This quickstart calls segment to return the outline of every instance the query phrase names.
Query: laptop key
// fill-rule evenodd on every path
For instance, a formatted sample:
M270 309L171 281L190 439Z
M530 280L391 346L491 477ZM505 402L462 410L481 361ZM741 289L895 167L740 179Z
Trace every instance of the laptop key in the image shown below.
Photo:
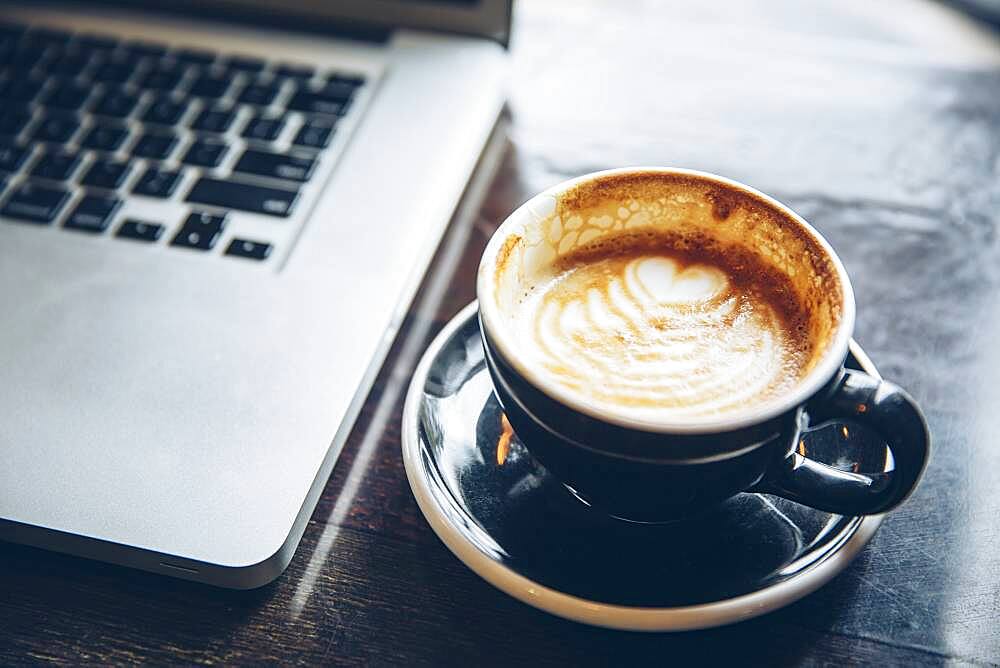
M311 177L315 167L316 159L310 157L275 153L252 149L248 149L242 155L234 167L234 171L274 178L305 182Z
M303 124L293 141L295 145L316 149L322 149L328 147L334 131L333 125L315 120L310 120Z
M29 147L23 147L5 142L0 142L0 171L11 172L15 172L23 165L31 151Z
M0 50L0 72L7 80L6 84L0 85L0 91L10 86L12 82L28 77L39 77L43 76L44 72L35 72L35 67L40 63L34 62L27 64L13 64L9 62L13 54Z
M0 108L0 135L9 135L13 136L19 134L26 126L31 119L31 114L25 110L20 108Z
M124 118L128 116L133 112L137 105L139 100L139 96L120 88L113 88L106 91L93 109L94 113L111 117Z
M33 43L58 46L68 43L72 36L70 32L56 29L41 27L31 28L24 39Z
M27 73L39 66L48 59L50 52L55 51L45 46L25 44L17 46L7 57L7 63L9 67L18 72Z
M350 101L350 95L345 95L345 89L338 85L332 85L318 90L300 89L295 92L287 104L288 109L301 112L334 115L341 116L345 115Z
M244 87L238 97L238 102L259 106L266 106L271 104L277 96L280 90L280 84L276 82L264 84L251 83Z
M78 116L67 114L49 114L41 119L34 131L33 138L38 141L57 143L67 143L80 127L80 122Z
M161 125L176 125L190 106L187 100L176 100L168 96L164 95L158 97L151 103L142 117L143 122L160 124Z
M0 213L4 216L27 222L45 224L53 221L70 196L69 191L59 188L53 188L25 182L10 196Z
M149 166L133 187L132 192L135 194L164 199L170 197L174 192L181 177L181 171L165 170L155 166Z
M0 99L6 103L13 102L28 103L34 100L41 91L45 83L43 79L33 76L29 77L20 77L8 80L0 88Z
M127 162L112 160L99 159L94 161L81 180L83 185L112 190L119 188L124 182L131 170L131 164Z
M201 74L192 84L188 90L189 94L195 97L214 98L220 98L224 96L228 90L231 83L231 78L223 75L217 76L209 74Z
M117 150L127 138L129 134L129 130L124 126L104 123L98 123L91 127L81 142L82 147L100 151L113 152Z
M241 72L259 72L263 70L265 66L265 61L261 59L249 57L237 56L233 56L226 61L225 65L229 70Z
M174 90L183 78L187 68L187 64L181 63L170 64L162 63L148 72L142 79L141 86L147 89L162 91L170 91Z
M301 80L307 80L312 78L315 73L315 68L307 65L300 65L284 63L278 66L275 71L276 75L280 77Z
M69 180L78 167L81 161L78 154L65 152L54 152L44 154L35 164L31 171L33 176L59 181Z
M229 209L233 209L282 217L290 216L298 196L298 191L294 189L283 189L259 186L235 181L201 177L187 195L186 201Z
M286 120L282 117L267 117L258 115L250 120L243 129L242 134L244 138L262 141L272 141L277 138L284 126Z
M124 44L120 47L119 51L133 58L144 58L142 57L157 58L161 57L166 53L167 49L165 45L151 42L139 41L132 41Z
M364 75L341 72L334 72L328 77L327 81L330 83L345 84L356 88L359 87L365 83L366 79Z
M216 57L214 53L204 50L186 48L177 50L172 54L175 59L182 62L197 65L208 65L214 62Z
M235 111L230 108L206 108L199 113L189 126L194 130L215 133L225 133L229 128L235 117Z
M237 238L231 241L225 252L226 255L257 260L264 260L269 256L272 249L272 245L267 243Z
M122 203L119 198L88 194L81 199L73 211L64 222L63 227L70 229L95 233L100 233L107 229L111 219Z
M44 103L45 106L56 108L69 111L76 111L83 107L90 95L92 88L88 86L77 84L71 81L62 81L57 84L49 93L45 98Z
M172 240L171 245L201 250L211 250L218 239L225 225L225 215L217 215L196 212L189 215L181 228Z
M113 50L117 47L119 43L117 39L105 35L95 34L86 34L77 36L76 40L76 44L89 50L97 52L108 52Z
M120 57L114 57L104 62L98 66L93 75L93 79L98 82L102 82L122 84L126 83L133 75L136 71L138 65L137 60L123 55Z
M116 234L116 237L148 242L155 242L161 237L164 230L164 226L159 224L133 219L126 219L119 228Z
M87 68L91 61L90 54L85 54L73 51L65 53L47 67L48 72L59 76L72 77L78 76Z
M145 158L162 160L168 158L178 142L177 136L172 133L160 133L146 132L135 144L132 149L132 155Z
M346 83L335 81L329 81L322 87L314 90L319 94L329 99L340 100L347 102L353 97L357 87Z
M220 141L207 138L202 138L193 142L186 153L183 158L184 163L205 167L217 167L221 162L228 150L228 145Z

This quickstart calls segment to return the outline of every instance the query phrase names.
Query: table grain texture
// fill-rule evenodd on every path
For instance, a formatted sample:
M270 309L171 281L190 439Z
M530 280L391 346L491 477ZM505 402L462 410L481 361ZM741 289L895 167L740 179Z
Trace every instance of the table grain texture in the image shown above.
M499 138L501 161L495 174L482 168L486 197L467 194L367 401L287 572L272 584L251 592L228 591L20 546L0 545L0 665L39 662L102 663L428 665L939 665L996 665L1000 660L1000 245L1000 38L939 4L902 0L888 2L760 0L737 2L523 0L515 6L508 130ZM400 457L400 413L405 387L427 342L473 296L477 259L491 233L512 209L540 189L591 170L638 164L683 166L717 172L750 184L788 203L816 226L837 248L854 280L858 304L857 337L887 377L909 389L926 410L936 446L923 483L911 499L889 517L860 558L822 589L785 609L732 627L682 634L637 634L586 627L541 613L493 589L454 558L427 526L409 490Z

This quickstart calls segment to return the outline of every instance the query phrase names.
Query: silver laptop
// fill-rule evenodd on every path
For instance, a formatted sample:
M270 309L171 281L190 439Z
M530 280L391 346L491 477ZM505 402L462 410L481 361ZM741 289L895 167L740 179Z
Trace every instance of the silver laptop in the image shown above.
M252 588L274 579L288 564L373 377L501 110L510 0L202 0L184 4L184 14L154 12L148 3L0 4L0 538L227 587Z

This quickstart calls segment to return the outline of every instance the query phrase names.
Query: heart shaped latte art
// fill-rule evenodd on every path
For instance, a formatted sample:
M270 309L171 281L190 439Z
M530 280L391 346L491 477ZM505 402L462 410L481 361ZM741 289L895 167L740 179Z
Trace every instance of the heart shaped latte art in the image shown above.
M799 353L789 340L782 321L770 303L751 292L737 287L722 268L705 264L683 265L672 257L653 255L609 258L581 264L560 274L526 301L520 326L533 345L535 368L584 401L614 412L660 418L691 418L735 411L781 391L798 380Z
M715 268L702 265L695 265L681 268L677 261L664 257L645 257L634 260L626 266L625 279L631 294L639 298L646 297L651 304L695 304L707 302L728 288L728 279L723 272Z

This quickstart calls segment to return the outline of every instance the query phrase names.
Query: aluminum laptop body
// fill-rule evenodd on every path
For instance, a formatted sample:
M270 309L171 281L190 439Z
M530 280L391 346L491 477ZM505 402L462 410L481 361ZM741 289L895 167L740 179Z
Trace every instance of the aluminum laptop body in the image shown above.
M258 587L282 573L292 555L372 380L504 104L504 48L510 9L508 0L338 2L268 1L196 3L203 8L244 6L254 16L277 12L309 21L387 28L385 40L363 41L207 18L193 9L167 15L140 9L140 3L0 6L7 44L0 54L29 73L0 79L0 160L9 162L0 193L0 538L230 588ZM30 95L48 66L61 72ZM129 58L144 62L138 74L122 70ZM179 106L187 105L177 124L166 124ZM99 52L81 69L77 56ZM30 39L9 34L30 25ZM171 90L171 71L182 78Z

